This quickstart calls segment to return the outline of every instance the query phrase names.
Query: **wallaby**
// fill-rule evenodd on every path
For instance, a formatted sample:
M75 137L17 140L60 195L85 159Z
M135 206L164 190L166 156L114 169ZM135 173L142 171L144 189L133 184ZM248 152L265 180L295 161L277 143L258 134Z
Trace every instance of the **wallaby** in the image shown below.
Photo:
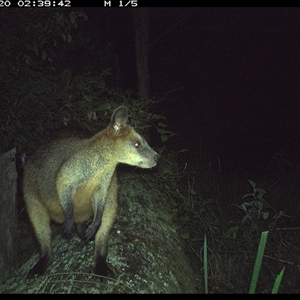
M63 225L63 234L68 237L72 232L74 224L79 237L89 239L95 238L94 263L94 273L105 276L111 275L111 271L106 262L109 234L117 215L117 200L118 186L116 172L117 164L122 163L143 168L151 168L156 165L159 156L135 130L128 123L128 109L121 105L112 115L110 124L103 130L92 136L88 134L65 129L54 134L51 139L36 149L28 159L24 166L23 191L26 208L40 246L40 259L28 273L27 278L31 278L35 276L44 274L53 257L51 242L51 234L50 221L52 220ZM84 233L81 228L87 228L83 225L92 220Z

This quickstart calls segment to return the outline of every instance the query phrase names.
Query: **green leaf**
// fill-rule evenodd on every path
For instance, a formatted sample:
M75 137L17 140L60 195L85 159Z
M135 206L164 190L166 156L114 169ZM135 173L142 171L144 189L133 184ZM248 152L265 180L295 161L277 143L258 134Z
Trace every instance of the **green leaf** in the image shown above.
M186 232L182 232L181 235L181 237L184 239L188 239L189 237L189 233L185 231Z
M241 198L243 199L244 198L250 197L254 197L255 198L253 193L250 193L245 195Z
M55 14L56 20L56 21L58 24L62 24L63 22L63 13L56 12Z
M249 217L251 216L247 215L243 217L245 218L242 219L242 224L244 224L244 223L251 218Z
M161 123L158 123L158 127L163 127L164 128L168 126L167 124L163 123L159 122ZM154 117L153 119L155 119Z
M281 283L282 278L284 273L285 267L283 267L282 271L279 273L275 280L271 294L277 294L279 288Z
M25 55L24 58L27 65L32 65L31 60L29 56Z
M152 114L151 117L152 119L157 120L162 118L162 116L158 114ZM159 125L161 124L160 122Z
M71 34L67 33L67 41L68 43L72 42L72 38Z
M255 207L257 208L259 212L261 212L263 208L263 203L258 201L255 202Z
M189 193L190 191L190 194L195 195L198 193L193 189L190 189Z
M254 189L256 185L256 183L254 181L250 180L247 181L251 184L251 185Z
M258 192L257 198L260 199L262 199L265 193L266 195L266 193L263 189L259 188L256 188L256 192Z
M249 294L254 294L256 287L261 267L263 256L267 239L268 235L268 231L266 231L261 233L261 237L257 253L256 260L254 266L251 283L250 285Z
M76 15L75 17L74 13L70 13L69 17L70 19L71 24L73 24L73 26L76 22Z
M264 212L262 215L263 219L266 220L267 220L269 216L269 212Z
M237 235L238 229L239 231L239 226L234 226L232 227L227 231L224 233L224 237L229 238L235 239Z
M167 141L169 137L165 135L161 135L161 141L163 142Z

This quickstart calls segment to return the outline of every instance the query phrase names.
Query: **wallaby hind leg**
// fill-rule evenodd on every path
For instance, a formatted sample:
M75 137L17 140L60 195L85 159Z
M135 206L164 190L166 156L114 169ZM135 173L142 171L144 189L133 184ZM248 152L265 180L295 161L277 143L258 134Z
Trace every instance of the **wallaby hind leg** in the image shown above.
M27 208L28 214L32 224L37 238L40 246L40 257L38 261L31 270L27 273L27 278L32 278L36 275L43 275L46 270L52 259L51 231L50 224L50 219L45 207L36 199L32 197L27 203Z

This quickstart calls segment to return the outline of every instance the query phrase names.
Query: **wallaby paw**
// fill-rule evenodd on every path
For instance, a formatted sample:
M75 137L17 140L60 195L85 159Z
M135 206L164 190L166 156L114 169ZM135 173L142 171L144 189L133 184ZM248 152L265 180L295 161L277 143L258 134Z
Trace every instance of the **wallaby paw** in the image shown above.
M85 238L88 240L92 240L95 235L98 228L98 226L95 226L92 222L88 227L85 234Z
M106 279L103 277L107 277L112 278L114 277L114 273L113 272L109 267L106 262L105 259L101 258L98 258L96 263L94 267L93 273L97 274L98 275L103 276L102 280Z

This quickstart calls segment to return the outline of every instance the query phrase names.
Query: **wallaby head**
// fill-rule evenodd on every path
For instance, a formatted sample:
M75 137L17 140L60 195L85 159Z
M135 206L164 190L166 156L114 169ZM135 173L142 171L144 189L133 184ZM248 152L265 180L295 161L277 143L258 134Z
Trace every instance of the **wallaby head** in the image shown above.
M143 137L134 130L131 126L127 124L128 120L128 111L126 107L122 106L116 109L111 118L111 122L109 126L109 140L114 142L112 145L112 150L114 155L118 162L142 168L150 168L154 167L157 163L159 157L157 153L151 148Z

